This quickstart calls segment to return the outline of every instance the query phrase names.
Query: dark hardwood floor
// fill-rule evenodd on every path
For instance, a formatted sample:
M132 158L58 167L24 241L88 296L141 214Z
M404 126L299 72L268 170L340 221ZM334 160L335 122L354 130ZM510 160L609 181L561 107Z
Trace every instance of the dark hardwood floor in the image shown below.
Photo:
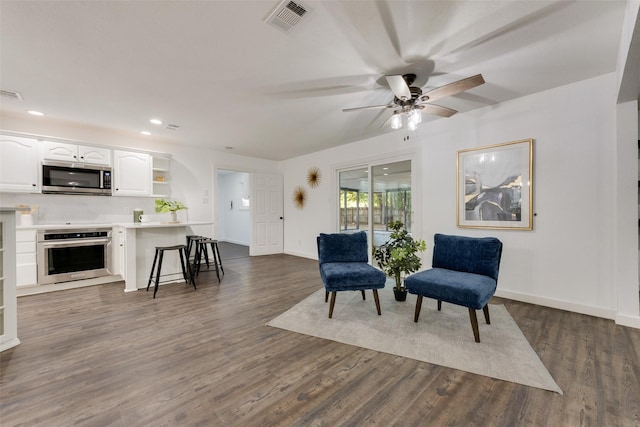
M219 285L214 273L200 273L197 290L184 284L162 285L155 300L145 291L124 294L122 283L89 287L18 298L19 346L1 353L0 425L5 426L195 426L357 426L361 425L436 426L640 426L640 331L615 325L612 321L512 301L502 300L547 368L563 390L564 397L554 393L265 326L267 322L322 286L316 261L283 255L223 260L226 274Z

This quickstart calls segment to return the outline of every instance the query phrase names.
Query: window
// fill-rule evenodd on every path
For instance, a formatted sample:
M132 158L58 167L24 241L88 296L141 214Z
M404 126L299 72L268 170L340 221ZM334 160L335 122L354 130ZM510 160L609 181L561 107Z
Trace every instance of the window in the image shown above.
M388 222L401 220L411 232L412 216L411 166L411 159L392 163L370 165L339 171L339 232L345 232L366 231L369 236L373 236L373 245L378 246L386 241L389 235Z

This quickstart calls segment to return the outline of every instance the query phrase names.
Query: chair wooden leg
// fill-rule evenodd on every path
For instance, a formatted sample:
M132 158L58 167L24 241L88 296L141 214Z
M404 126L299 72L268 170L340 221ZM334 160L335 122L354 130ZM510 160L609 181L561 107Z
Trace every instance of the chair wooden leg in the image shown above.
M381 315L381 311L378 293L377 290L378 289L373 289L373 293L376 307L378 316L379 315ZM363 293L364 295L364 290Z
M337 291L336 293L335 291L331 293L331 298L329 311L329 315L330 316L328 316L331 320L336 298Z
M421 308L423 296L419 295L418 294L417 298L414 317L414 322L417 322L418 320Z
M488 304L486 304L483 308L484 316L487 324L490 324L490 320Z
M361 290L363 300L366 300L365 291L363 290Z
M476 313L475 309L469 308L469 314L475 340L475 342L480 343L478 324Z
M325 304L328 300L329 294L329 292L325 290Z
M437 302L437 310L440 311L441 311L442 303L441 299L440 301L439 299Z

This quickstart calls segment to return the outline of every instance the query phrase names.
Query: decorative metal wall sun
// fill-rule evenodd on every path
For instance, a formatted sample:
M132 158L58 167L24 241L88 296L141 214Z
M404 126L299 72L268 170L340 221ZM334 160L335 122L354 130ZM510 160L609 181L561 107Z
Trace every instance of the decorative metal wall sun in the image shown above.
M301 186L297 186L294 190L293 196L293 200L295 204L298 209L303 209L304 206L307 198L306 190Z
M321 172L319 168L317 167L313 167L311 168L310 168L307 174L307 182L311 188L316 188L319 186L321 178Z

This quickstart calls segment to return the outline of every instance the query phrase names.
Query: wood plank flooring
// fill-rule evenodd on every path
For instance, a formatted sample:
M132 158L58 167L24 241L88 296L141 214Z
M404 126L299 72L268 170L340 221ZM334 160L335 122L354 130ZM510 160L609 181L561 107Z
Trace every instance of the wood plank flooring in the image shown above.
M640 426L640 331L615 325L612 321L501 299L565 394L559 394L264 326L269 321L322 286L316 261L284 255L223 260L226 274L219 285L214 273L200 273L197 290L182 283L161 286L154 301L151 292L124 293L122 282L24 297L18 299L18 332L22 344L0 354L0 425L7 426L355 426L364 425L391 426Z

